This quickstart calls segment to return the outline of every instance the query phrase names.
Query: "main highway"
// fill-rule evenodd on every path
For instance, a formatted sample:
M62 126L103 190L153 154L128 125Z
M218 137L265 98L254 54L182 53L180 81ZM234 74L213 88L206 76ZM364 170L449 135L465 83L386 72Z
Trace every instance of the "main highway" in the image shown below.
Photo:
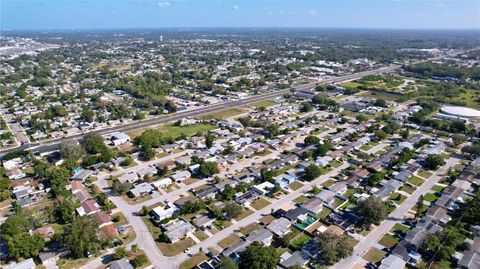
M98 130L89 131L79 134L66 137L58 138L46 141L26 143L19 146L0 150L0 157L10 152L22 150L30 150L41 153L56 150L60 144L66 141L72 141L81 139L87 132L96 132L103 135L115 132L125 132L147 128L150 128L167 123L176 121L183 118L190 117L213 112L232 107L247 105L258 101L270 99L275 97L282 96L287 93L311 89L320 84L333 84L340 83L357 79L367 75L379 74L391 72L393 68L385 67L383 68L361 72L333 78L330 78L320 82L311 83L298 86L291 89L278 90L237 100L224 102L196 109L181 111L167 115L150 118L145 120L126 123L122 125L113 126Z

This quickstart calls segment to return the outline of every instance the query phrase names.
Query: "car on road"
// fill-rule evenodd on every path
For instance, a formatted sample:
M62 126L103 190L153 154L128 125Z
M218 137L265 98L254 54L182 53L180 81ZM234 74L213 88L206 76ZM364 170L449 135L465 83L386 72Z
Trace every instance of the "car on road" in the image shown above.
M191 247L189 247L183 251L185 252L183 253L188 253L191 249Z

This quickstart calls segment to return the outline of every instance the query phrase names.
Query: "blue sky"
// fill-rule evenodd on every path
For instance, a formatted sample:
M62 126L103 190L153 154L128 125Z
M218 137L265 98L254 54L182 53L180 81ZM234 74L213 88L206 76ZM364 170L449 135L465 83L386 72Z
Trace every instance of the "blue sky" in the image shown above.
M324 0L297 1L279 0L239 0L235 1L193 0L186 1L164 0L157 1L145 0L104 0L100 1L62 0L0 0L0 24L2 29L96 29L119 28L160 28L183 27L294 27L349 28L389 28L412 29L480 29L480 1L476 0Z

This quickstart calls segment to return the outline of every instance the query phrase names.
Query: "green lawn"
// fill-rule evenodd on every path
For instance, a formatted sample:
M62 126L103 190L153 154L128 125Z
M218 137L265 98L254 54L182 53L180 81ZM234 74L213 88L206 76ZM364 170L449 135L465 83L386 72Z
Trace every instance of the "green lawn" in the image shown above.
M426 179L430 177L433 174L430 172L422 169L416 173L418 174L418 175Z
M270 100L260 100L262 101L258 101L250 105L253 107L257 109L259 109L263 107L264 108L268 108L268 107L276 105L276 103Z
M399 204L403 203L403 202L406 198L406 196L402 195L399 193L398 193L395 192L390 195L389 199L394 201L395 203Z
M298 181L294 181L294 182L287 186L292 190L295 191L304 186L303 184Z
M433 191L437 192L441 192L445 187L438 185L434 185L432 188Z
M260 225L258 223L254 222L255 223L252 223L244 227L240 228L240 232L245 235L247 235L251 233L251 232L256 230L260 228Z
M233 108L228 108L213 112L200 115L196 117L204 120L215 119L225 119L238 115L242 114L248 111L245 110L237 107L231 107Z
M323 207L322 211L317 214L317 218L318 217L321 219L326 218L332 211L332 210L326 207Z
M363 257L365 260L369 262L374 264L382 260L385 256L385 252L382 251L376 248L372 248L367 251L367 252Z
M411 194L415 191L416 188L409 184L403 184L405 185L401 186L400 190L408 193Z
M200 230L198 230L198 231L194 233L194 236L198 238L198 239L202 241L208 238L209 237L204 231Z
M373 148L373 146L366 144L364 145L363 145L359 148L363 151L367 151Z
M301 245L306 242L310 241L313 238L303 233L301 233L299 234L290 240L290 246L295 249L301 248L300 247Z
M433 193L427 193L423 195L424 200L429 202L431 203L437 200L438 198L438 196Z
M392 232L401 231L406 232L410 230L409 227L399 223L396 223L392 229L389 231Z
M174 256L182 252L186 249L194 245L196 243L190 238L185 238L175 243L159 243L157 244L162 254L169 257Z
M302 195L298 197L293 200L294 204L295 203L301 204L308 200L310 199Z
M236 234L232 234L230 235L219 242L218 243L217 245L221 247L223 249L225 249L241 241L241 238Z
M252 214L254 212L250 210L243 210L241 214L236 218L234 219L237 221L239 221Z
M323 186L327 188L332 185L336 182L334 179L328 179L328 180L321 184Z
M378 243L390 249L394 247L399 241L399 239L391 235L387 234L386 233L378 242Z
M332 167L337 168L342 165L342 162L341 162L337 160L333 160L329 165Z
M254 209L259 210L269 205L270 203L269 201L262 197L260 197L252 202L251 205Z
M200 132L200 133L204 133L210 130L217 128L218 126L207 123L197 123L192 125L186 126L176 126L172 124L163 125L156 128L154 128L160 130L165 137L169 137L176 138L183 134L184 134L188 137L193 136ZM145 129L140 130L136 130L127 133L133 138L141 135Z
M181 264L180 263L179 269L189 269L193 268L198 264L208 259L208 258L203 252L199 252L185 261Z
M407 181L409 183L416 186L419 186L423 184L424 180L418 177L414 176L410 177Z

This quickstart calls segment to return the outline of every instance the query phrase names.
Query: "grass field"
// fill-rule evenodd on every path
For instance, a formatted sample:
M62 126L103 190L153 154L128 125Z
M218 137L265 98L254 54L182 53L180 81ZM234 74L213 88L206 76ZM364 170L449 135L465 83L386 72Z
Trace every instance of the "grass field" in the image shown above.
M439 197L432 193L427 193L423 195L424 200L432 203L433 202L437 200L438 198Z
M237 235L235 234L231 234L231 235L225 238L219 242L218 243L217 245L221 247L223 249L225 249L239 242L240 242L241 238Z
M409 183L416 186L419 186L423 184L424 180L419 178L415 176L410 177L407 181Z
M399 223L396 223L392 229L390 230L391 232L400 231L406 232L410 230L411 229L407 226Z
M268 107L276 105L276 103L272 101L268 100L260 100L262 101L258 101L250 105L253 107L257 109L259 109L263 107L264 108L268 108Z
M328 179L328 180L321 184L323 186L327 188L332 185L336 182L334 179Z
M303 243L307 242L313 238L309 236L304 233L301 233L299 234L290 240L290 244L294 249L298 249Z
M182 263L179 267L179 269L189 269L193 268L198 264L208 259L208 257L202 252L200 252L196 254Z
M378 243L386 247L391 249L392 248L399 242L399 239L391 235L387 234L386 233L378 242Z
M421 169L417 174L422 177L424 178L428 178L433 175L432 174L432 173L428 171Z
M298 197L293 200L294 203L296 203L300 204L308 200L308 198L302 195Z
M382 251L376 248L372 248L367 251L367 252L363 257L365 260L374 264L382 260L385 256L385 252Z
M174 256L182 252L189 247L193 246L196 243L190 238L186 238L171 244L173 243L157 243L157 245L162 253L164 255L169 257Z
M252 214L254 212L250 210L243 210L241 214L236 218L234 219L237 221L239 221Z
M402 195L399 193L394 192L394 193L391 194L389 198L391 200L398 204L404 203L403 202L406 198L406 196Z
M210 130L217 128L217 126L207 123L197 123L192 125L186 126L176 126L172 124L163 125L154 129L161 131L164 137L169 137L176 138L182 134L184 134L188 137L193 136L200 132L200 133L204 133ZM137 130L129 132L128 131L128 135L134 138L141 135L146 129L140 129L142 130Z
M441 192L444 188L443 186L438 185L434 185L432 188L433 191L437 192Z
M197 118L205 120L216 119L225 119L242 114L248 112L245 110L240 108L234 107L230 108L228 108L210 113L202 114L195 117Z
M269 205L270 203L269 201L261 197L252 202L251 205L254 209L259 210Z
M289 188L290 189L294 191L295 191L304 186L303 184L297 181L295 181L288 186Z
M252 223L244 227L240 228L240 232L245 235L247 235L251 233L251 232L256 230L260 228L260 225L258 223L254 222L255 223Z
M416 188L409 184L403 184L405 185L401 186L400 190L408 193L411 194L415 191Z

